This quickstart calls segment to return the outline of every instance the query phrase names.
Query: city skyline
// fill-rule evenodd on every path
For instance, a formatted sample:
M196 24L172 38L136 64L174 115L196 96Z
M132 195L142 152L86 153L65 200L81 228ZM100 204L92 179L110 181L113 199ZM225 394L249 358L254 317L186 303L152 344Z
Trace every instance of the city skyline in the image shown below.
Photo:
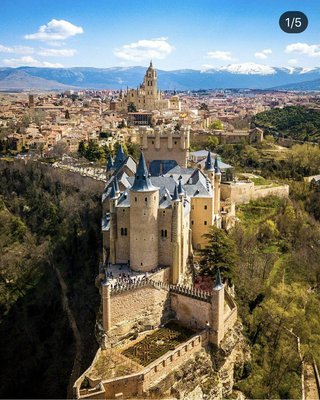
M309 1L307 5L300 1L284 1L280 4L274 0L257 3L251 0L239 5L230 0L223 2L203 0L171 3L165 0L160 4L148 1L131 1L125 0L121 2L96 0L90 3L80 0L76 4L70 0L53 2L47 0L42 2L31 0L27 3L19 0L14 2L6 0L2 2L2 16L4 22L0 28L0 67L34 66L39 67L93 67L104 68L120 66L146 66L151 58L159 69L167 70L184 69L188 68L202 70L213 68L221 68L231 71L246 71L254 69L259 74L267 74L271 71L270 67L298 67L311 68L319 66L320 52L320 15L315 1ZM305 32L298 34L288 34L281 31L278 24L279 17L284 11L297 10L304 12L309 20L309 25Z

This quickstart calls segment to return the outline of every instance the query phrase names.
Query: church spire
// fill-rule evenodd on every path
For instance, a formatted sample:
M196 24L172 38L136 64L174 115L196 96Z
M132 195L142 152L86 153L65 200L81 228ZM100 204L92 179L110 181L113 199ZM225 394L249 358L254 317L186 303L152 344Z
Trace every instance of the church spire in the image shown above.
M178 201L180 200L179 197L178 191L178 187L176 184L175 187L174 192L172 200L174 201Z
M182 186L182 180L180 177L178 185L178 193L179 195L183 195L184 194L184 190Z
M156 190L157 188L152 185L151 180L149 176L144 156L143 152L141 152L141 153L138 165L135 176L134 182L131 188L131 190L136 191L147 191Z
M206 158L205 166L205 170L209 171L213 171L214 169L212 160L211 153L212 152L208 151L207 160Z

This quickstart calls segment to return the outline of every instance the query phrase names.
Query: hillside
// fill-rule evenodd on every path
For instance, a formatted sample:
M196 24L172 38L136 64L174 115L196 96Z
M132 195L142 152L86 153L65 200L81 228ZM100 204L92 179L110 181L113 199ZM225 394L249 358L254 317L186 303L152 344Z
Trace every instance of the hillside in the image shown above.
M301 68L282 68L272 67L251 63L246 64L234 64L224 67L202 71L198 70L186 69L167 71L157 69L159 87L163 90L184 90L241 88L266 89L292 84L298 84L319 79L320 75L320 68L305 70ZM40 68L34 67L0 68L0 88L6 89L11 88L24 90L29 88L46 90L66 88L62 85L69 87L103 89L117 89L129 87L135 87L142 82L146 67L139 66L133 67L93 68L86 67L64 68Z
M53 90L57 89L64 90L70 88L70 86L51 80L39 77L33 76L22 70L14 70L7 74L1 79L0 76L0 90L28 90L32 89Z
M0 281L0 355L2 362L0 366L0 398L66 398L71 379L71 371L77 368L76 374L82 373L91 362L97 348L94 332L95 322L100 300L98 291L94 285L99 259L101 246L99 233L100 223L100 213L99 200L101 188L96 182L84 180L40 164L0 161L0 193L2 197L0 209L0 252L1 256ZM75 336L67 310L74 316L81 340ZM66 306L66 294L68 301L68 310ZM65 285L64 291L61 282Z
M304 141L318 141L320 138L320 111L300 106L289 106L282 109L277 108L259 113L253 118L253 123L257 126L264 129L269 133L275 136L281 136Z

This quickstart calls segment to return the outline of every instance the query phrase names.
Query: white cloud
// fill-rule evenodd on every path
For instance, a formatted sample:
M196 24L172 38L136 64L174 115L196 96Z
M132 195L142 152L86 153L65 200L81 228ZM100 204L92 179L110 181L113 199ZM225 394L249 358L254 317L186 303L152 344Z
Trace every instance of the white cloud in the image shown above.
M34 51L34 49L30 47L26 46L18 46L8 47L0 44L0 52L2 53L6 53L25 54L32 54Z
M295 43L286 46L285 51L287 53L294 53L304 55L306 55L310 57L320 57L320 45L310 45L306 43Z
M276 71L271 67L266 65L253 63L245 63L241 64L233 64L223 67L220 68L221 71L225 71L237 74L258 75L270 75L275 73Z
M128 44L123 45L122 47L114 51L114 55L120 59L127 61L141 62L141 61L153 59L163 59L170 55L174 48L169 42L168 44L168 38L164 37L152 39L144 39Z
M52 19L47 25L43 25L39 27L38 32L31 34L24 35L25 39L31 40L50 41L55 41L64 40L68 38L84 32L82 26L77 26L69 22L64 20L60 20Z
M3 60L3 64L7 66L14 67L24 66L41 67L55 68L59 68L63 67L63 65L59 63L52 63L45 61L41 61L37 60L30 56L26 56L19 58L5 59Z
M206 58L216 59L224 61L230 61L235 60L232 56L231 52L227 51L222 51L219 50L215 51L211 51L207 53Z
M261 59L265 59L269 56L268 55L272 54L272 50L270 49L265 49L260 52L256 52L254 55L256 58Z
M296 59L289 59L288 62L289 65L297 65L298 64L298 60Z
M74 49L46 49L44 48L37 52L38 55L45 56L45 57L49 56L58 57L71 57L75 55L76 54L76 50Z

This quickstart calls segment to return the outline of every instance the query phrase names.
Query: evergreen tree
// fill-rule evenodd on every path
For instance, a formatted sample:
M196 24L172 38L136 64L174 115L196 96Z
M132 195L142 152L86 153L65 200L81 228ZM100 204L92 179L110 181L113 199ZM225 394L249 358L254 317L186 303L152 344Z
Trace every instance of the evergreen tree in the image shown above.
M232 278L234 273L235 263L236 260L235 255L235 245L233 240L229 238L226 232L222 229L212 226L209 232L203 236L209 241L207 245L201 252L202 257L200 263L200 273L211 276L215 276L218 267L226 278Z

